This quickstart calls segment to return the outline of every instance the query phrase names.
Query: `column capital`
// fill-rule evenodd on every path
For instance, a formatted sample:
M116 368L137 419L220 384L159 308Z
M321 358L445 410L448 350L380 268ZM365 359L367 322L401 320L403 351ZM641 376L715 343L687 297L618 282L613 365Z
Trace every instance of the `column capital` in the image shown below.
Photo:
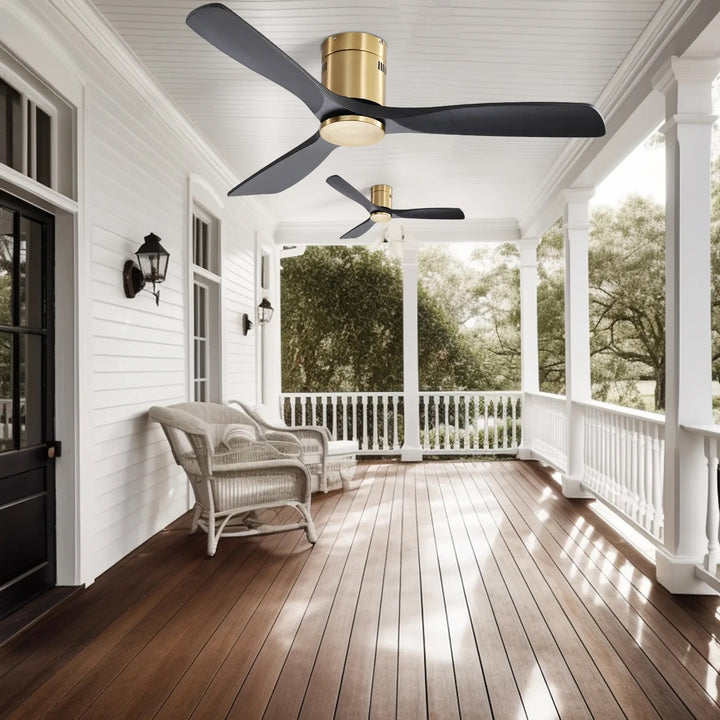
M521 267L528 267L537 268L537 248L541 241L541 237L525 237L515 242L519 251Z
M587 202L591 199L595 192L595 187L579 187L577 188L567 188L561 191L560 196L561 200L566 204Z
M673 56L669 60L651 80L652 88L664 94L671 90L676 83L688 82L693 83L711 83L720 72L720 55L713 56L687 56L683 57Z

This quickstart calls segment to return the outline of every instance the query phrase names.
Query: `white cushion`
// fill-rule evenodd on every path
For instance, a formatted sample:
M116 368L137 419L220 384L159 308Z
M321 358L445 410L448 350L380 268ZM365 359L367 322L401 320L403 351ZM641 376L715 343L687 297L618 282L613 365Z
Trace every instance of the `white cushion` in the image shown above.
M226 426L223 437L223 444L230 449L240 447L246 443L253 442L257 440L255 429L251 426L247 424L230 424Z
M333 440L328 443L328 451L327 456L331 456L348 455L356 453L359 451L359 445L357 441L343 440Z

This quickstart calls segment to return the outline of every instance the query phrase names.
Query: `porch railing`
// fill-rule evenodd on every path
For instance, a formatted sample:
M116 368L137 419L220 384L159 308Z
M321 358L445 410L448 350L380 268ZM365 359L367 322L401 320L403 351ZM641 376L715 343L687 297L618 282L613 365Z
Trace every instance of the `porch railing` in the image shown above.
M521 392L431 392L423 391L419 398L420 440L423 452L432 455L516 454L521 437ZM280 395L281 411L287 424L293 426L308 424L325 426L339 439L358 440L361 455L396 455L401 453L404 436L405 397L403 393L379 392L375 393L288 393Z
M628 519L656 544L661 544L663 540L663 488L665 425L664 416L660 415L598 402L577 403L584 411L584 466L583 485Z
M566 418L567 404L564 396L547 393L525 393L525 437L524 446L533 452L536 456L552 465L561 471L565 471L567 467L567 423Z
M584 488L624 517L657 546L663 543L664 416L604 403L591 401L575 403L574 407L581 411L583 419L583 462L582 483ZM541 393L525 393L525 449L562 472L566 472L568 459L567 402L564 396Z

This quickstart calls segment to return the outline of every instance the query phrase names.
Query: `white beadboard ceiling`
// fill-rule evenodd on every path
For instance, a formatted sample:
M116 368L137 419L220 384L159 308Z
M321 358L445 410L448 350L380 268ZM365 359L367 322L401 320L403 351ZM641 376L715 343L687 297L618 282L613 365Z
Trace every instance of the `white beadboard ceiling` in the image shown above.
M634 64L662 46L664 37L672 35L678 16L699 3L652 0L441 0L370 0L362 4L336 0L240 0L225 3L314 75L320 77L320 46L326 35L358 29L381 36L388 44L386 103L391 106L417 106L506 101L571 101L595 103L607 118L630 85ZM339 234L365 219L364 210L325 185L325 178L336 172L365 193L376 182L393 186L395 207L459 206L471 221L513 220L522 223L541 195L548 192L559 167L594 141L453 137L398 133L369 148L339 148L315 171L286 192L256 198L276 222L291 225L330 223ZM235 171L239 182L315 133L318 123L299 99L230 59L188 29L184 17L201 2L190 0L93 0L96 7L185 114ZM434 224L439 233L452 222Z

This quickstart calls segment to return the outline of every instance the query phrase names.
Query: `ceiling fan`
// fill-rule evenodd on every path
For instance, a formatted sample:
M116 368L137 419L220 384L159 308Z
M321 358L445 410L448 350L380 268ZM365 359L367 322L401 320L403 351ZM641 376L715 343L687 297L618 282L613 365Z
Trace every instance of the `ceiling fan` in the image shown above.
M277 193L290 187L314 170L338 146L366 146L380 141L386 133L420 133L481 136L530 137L596 137L606 134L602 116L592 105L583 103L533 102L473 104L433 107L405 108L385 106L386 44L381 38L364 32L348 32L330 36L322 43L322 82L318 81L273 43L222 3L209 3L189 12L186 21L189 27L221 51L250 69L283 87L300 98L320 122L319 130L302 143L240 183L227 194L233 196Z
M371 196L369 200L359 191L338 175L327 177L326 182L336 190L348 198L359 204L370 213L370 217L341 236L341 239L357 238L364 234L376 223L386 223L393 217L409 219L465 219L465 214L458 208L419 208L402 210L392 208L392 188L387 185L373 185L371 189Z

